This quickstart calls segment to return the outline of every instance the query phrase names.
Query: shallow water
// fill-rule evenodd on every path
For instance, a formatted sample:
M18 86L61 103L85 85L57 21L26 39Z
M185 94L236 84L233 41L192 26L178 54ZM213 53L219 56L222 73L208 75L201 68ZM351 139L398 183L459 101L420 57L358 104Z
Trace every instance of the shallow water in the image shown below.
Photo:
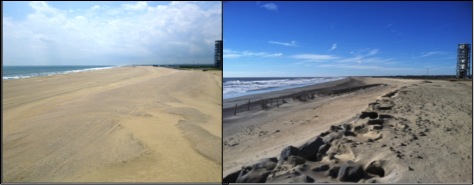
M58 74L65 74L75 72L79 72L92 70L96 70L112 68L115 66L3 66L2 72L3 76L3 80L26 78L38 76L46 76Z
M288 77L282 77L278 78L224 78L223 85L223 98L225 99L243 96L253 94L258 94L280 90L295 88L300 87L317 84L338 80L345 78L345 77Z

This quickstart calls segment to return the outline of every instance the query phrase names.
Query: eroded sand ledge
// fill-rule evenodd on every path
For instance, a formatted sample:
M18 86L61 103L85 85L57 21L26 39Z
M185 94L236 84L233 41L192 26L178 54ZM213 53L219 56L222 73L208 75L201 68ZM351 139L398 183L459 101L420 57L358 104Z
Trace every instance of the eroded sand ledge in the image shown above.
M222 170L221 151L221 72L208 72L149 67L122 67L112 69L35 78L3 81L3 182L220 182ZM195 145L196 137L206 144ZM184 126L179 122L187 122Z
M266 110L243 111L234 116L224 111L224 182L276 182L280 183L297 182L303 183L340 182L423 183L472 183L472 81L466 81L381 79L377 78L354 78L360 85L382 83L388 85L369 88L336 96L323 96L304 102L288 99L288 103ZM233 102L246 102L234 98Z

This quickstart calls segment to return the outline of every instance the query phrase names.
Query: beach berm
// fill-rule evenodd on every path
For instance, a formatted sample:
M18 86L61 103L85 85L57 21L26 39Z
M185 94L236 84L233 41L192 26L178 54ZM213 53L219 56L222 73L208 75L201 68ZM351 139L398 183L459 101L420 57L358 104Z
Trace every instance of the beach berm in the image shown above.
M223 128L224 150L224 182L244 182L253 183L257 182L278 183L339 183L343 182L364 183L370 182L383 183L472 183L472 80L428 80L362 77L350 77L342 80L296 89L224 100L224 105L229 104L251 102L263 102L268 108L263 109L256 106L246 109L239 109L235 115L225 112L232 112L232 106L224 110ZM270 101L265 101L264 97L285 100L279 106L271 105ZM272 165L267 165L268 158L273 160Z

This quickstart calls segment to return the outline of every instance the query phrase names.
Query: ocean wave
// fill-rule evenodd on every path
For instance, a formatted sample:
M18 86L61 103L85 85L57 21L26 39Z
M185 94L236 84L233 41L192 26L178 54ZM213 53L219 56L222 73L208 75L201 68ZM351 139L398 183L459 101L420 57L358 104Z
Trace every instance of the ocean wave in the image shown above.
M73 73L82 72L88 71L99 70L114 68L116 67L98 67L96 68L91 68L76 70L72 70L63 72L63 74Z
M313 78L299 78L277 79L270 79L246 80L240 79L232 80L228 80L223 83L223 91L224 99L252 94L256 94L273 91L300 87L322 83L342 79L345 77L315 77Z
M2 76L3 80L7 80L18 79L35 77L42 76L49 76L53 75L66 74L73 73L90 71L107 69L119 67L117 66L110 66L106 67L98 67L82 69L70 70L65 71L49 72L41 72L17 75Z

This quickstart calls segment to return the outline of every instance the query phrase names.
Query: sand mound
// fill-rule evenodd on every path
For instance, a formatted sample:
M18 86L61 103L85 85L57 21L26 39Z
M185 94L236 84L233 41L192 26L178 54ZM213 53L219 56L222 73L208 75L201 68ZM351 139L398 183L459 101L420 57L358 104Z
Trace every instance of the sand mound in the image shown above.
M294 138L293 136L300 134L310 138L298 145L290 145L276 146L272 147L280 151L277 164L268 174L253 178L262 181L276 183L288 183L292 182L307 183L371 182L388 183L418 183L422 182L437 183L447 183L472 182L471 176L472 172L472 84L458 84L454 82L435 80L429 82L400 80L405 83L398 83L396 79L391 79L384 82L398 85L388 91L383 92L374 100L365 105L359 114L353 115L349 120L326 126L325 130L315 130L319 125L311 123L315 120L327 117L323 112L328 104L320 104L314 103L312 107L299 104L302 108L287 106L268 114L266 120L285 120L285 117L277 115L291 116L291 114L283 114L284 111L302 116L298 111L315 110L304 117L305 121L294 120L278 124L278 121L271 121L272 129L283 130L287 129L293 131L291 134L277 133L278 137L263 137L260 145L253 143L258 146L267 146L265 139L275 139L279 137ZM242 150L245 146L245 138L234 133L233 138L240 140L240 144L226 149L228 153L234 148ZM225 177L228 183L240 178L240 170L234 170ZM258 125L246 125L259 132L268 128L263 124ZM339 107L334 106L338 116L341 109L348 105L341 103ZM318 133L318 135L310 135L311 131ZM305 128L300 130L294 129L299 127ZM255 118L263 119L254 114ZM286 139L294 142L299 140ZM344 95L339 98L344 101ZM264 155L268 157L273 155Z
M220 152L215 152L221 150L221 144L220 138L215 136L197 125L188 121L180 120L177 126L183 133L186 138L190 143L194 150L199 153L220 165L221 165L222 161L222 157Z

